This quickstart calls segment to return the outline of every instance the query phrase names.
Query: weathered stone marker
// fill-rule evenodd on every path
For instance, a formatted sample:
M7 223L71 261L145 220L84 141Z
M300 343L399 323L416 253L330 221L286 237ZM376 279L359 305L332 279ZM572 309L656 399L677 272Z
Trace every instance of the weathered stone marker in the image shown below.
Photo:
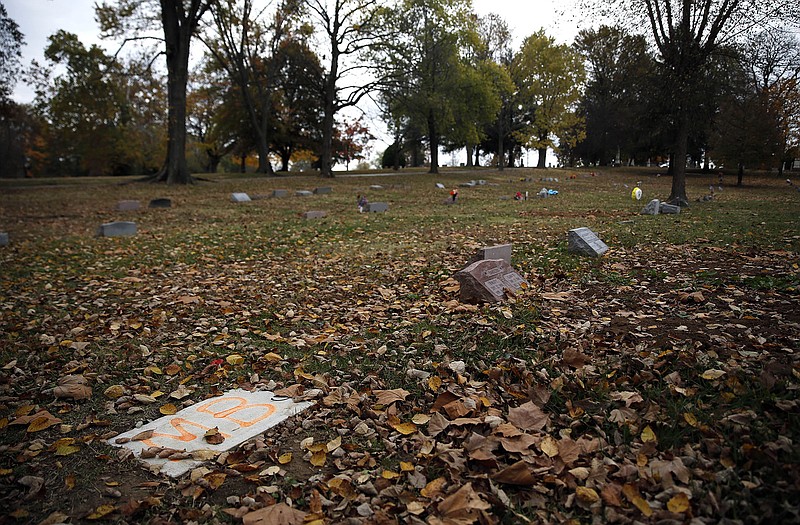
M377 213L382 213L388 211L389 207L387 203L383 202L374 202L372 203L368 203L365 210L366 212Z
M653 199L642 209L641 214L646 215L658 215L660 212L660 208L661 202L657 199Z
M477 261L491 259L501 259L510 264L512 255L512 244L504 244L500 245L496 245L482 248L471 259L468 264L471 264Z
M568 236L568 252L597 257L602 255L608 250L608 246L601 240L597 236L593 231L586 227L574 229L569 231Z
M290 398L279 398L269 391L249 391L237 389L226 392L223 396L210 398L187 407L172 415L163 417L110 439L108 444L129 449L138 457L146 449L155 447L187 452L188 459L177 460L166 458L140 459L151 468L172 477L176 477L201 464L203 460L209 460L278 424L291 416L299 413L314 404L310 402L296 403ZM213 445L204 439L205 432L216 427L225 441ZM146 435L151 434L146 439L132 437Z
M122 200L117 203L116 210L119 211L135 211L140 209L140 202L137 200Z
M274 198L279 198L288 197L289 193L288 190L282 189L277 189L273 191L271 195Z
M515 293L528 284L504 259L488 259L475 262L456 273L455 277L460 284L460 301L465 302L502 302L506 297L508 292Z
M299 196L303 197L312 196L313 194L313 192L306 190L299 190L295 192L295 196Z
M461 183L458 185L461 187L475 187L477 184L477 182L473 180L472 181Z
M9 243L9 234L6 232L0 232L0 246L7 246Z
M435 185L437 189L446 189L446 186L444 184L440 183L436 183L436 185Z
M660 208L660 214L680 214L680 206L670 204L666 203L661 203Z
M167 198L158 198L150 201L148 208L172 208L172 203L171 199Z
M137 228L135 222L123 221L102 224L98 229L97 236L102 237L108 237L131 236L135 235L137 232Z
M384 188L383 186L379 185L371 185L370 188L372 190L383 190Z
M247 193L232 193L231 196L231 201L234 202L238 203L245 202L251 202L251 199Z
M307 211L302 214L303 218L307 220L312 219L319 219L327 217L327 211L313 210L311 211Z
M318 187L313 190L314 195L315 194L328 194L332 193L332 188L330 187Z

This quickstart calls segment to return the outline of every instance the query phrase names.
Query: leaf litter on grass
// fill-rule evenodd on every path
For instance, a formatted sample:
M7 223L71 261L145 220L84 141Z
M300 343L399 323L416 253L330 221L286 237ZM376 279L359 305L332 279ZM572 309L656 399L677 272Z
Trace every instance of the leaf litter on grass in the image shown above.
M349 197L332 195L331 217L314 228L281 215L289 204L256 205L228 225L227 202L142 218L144 235L118 242L44 239L3 256L3 341L0 497L14 512L41 517L70 510L72 519L210 521L223 513L250 523L276 519L421 523L463 523L583 521L716 522L724 518L791 522L798 520L791 504L798 496L798 417L798 254L784 244L760 246L744 232L716 225L717 235L747 242L718 246L702 240L672 244L648 217L638 227L648 242L616 245L601 261L584 261L565 254L562 236L568 228L585 225L616 235L629 235L633 227L614 223L631 212L597 213L595 204L563 191L558 202L527 201L511 211L466 200L455 214L431 222L423 200L405 190L388 194L395 217L365 217L352 213ZM176 483L149 476L131 457L100 445L106 438L233 388L262 389L318 403L307 412L228 452L195 458L206 463ZM461 305L448 280L477 247L509 239L515 243L515 264L534 286L504 306ZM105 477L137 490L94 491L99 479ZM160 449L148 452L167 458L182 451ZM74 222L84 224L94 213L86 208ZM196 196L214 194L224 188L199 188ZM176 217L191 225L175 232ZM66 498L57 495L64 485L73 487ZM574 188L592 192L579 178ZM344 181L342 194L358 186ZM595 195L613 194L603 185Z

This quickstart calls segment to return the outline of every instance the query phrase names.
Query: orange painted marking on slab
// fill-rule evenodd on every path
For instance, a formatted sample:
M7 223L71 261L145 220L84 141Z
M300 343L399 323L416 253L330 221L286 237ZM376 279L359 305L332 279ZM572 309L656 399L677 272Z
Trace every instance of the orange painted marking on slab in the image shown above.
M215 418L222 419L226 419L234 422L245 428L253 425L271 416L276 410L275 406L267 403L259 404L250 404L246 399L238 397L225 397L210 402L197 408L197 412L210 414ZM250 408L261 407L265 409L263 414L253 420L247 421L243 421L229 416ZM230 400L239 402L239 404L230 408L213 413L210 409L213 405L225 402Z

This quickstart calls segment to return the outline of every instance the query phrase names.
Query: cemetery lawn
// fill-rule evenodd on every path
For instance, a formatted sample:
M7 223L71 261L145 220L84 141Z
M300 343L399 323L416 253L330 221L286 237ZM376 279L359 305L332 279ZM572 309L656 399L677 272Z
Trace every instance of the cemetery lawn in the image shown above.
M110 179L0 181L0 231L9 232L10 244L0 248L0 524L33 523L502 523L799 523L800 487L800 192L775 176L746 176L744 188L735 188L729 175L718 192L716 175L688 175L687 187L691 200L717 190L710 202L695 202L678 215L640 216L646 202L669 195L670 179L651 170L601 172L513 169L326 179L299 177L213 176L190 187L169 187ZM315 403L304 412L176 479L149 472L124 449L107 444L118 434L235 388L264 389ZM504 304L463 305L453 276L480 247L513 242L513 265L531 286ZM567 230L589 226L611 249L600 259L567 253ZM97 227L110 221L134 221L139 232L133 237L94 237ZM387 213L358 214L355 201L357 194L390 205ZM490 184L460 190L459 203L445 206L450 188L474 178ZM332 193L298 198L294 192L330 185ZM115 212L120 200L140 200L140 210ZM171 209L149 209L148 201L170 197ZM326 210L327 218L304 221L301 212ZM231 203L231 192L247 192L253 202ZM557 197L533 197L543 186L559 190ZM629 196L638 180L645 196L638 203ZM276 189L290 189L286 198L262 198ZM528 190L528 201L500 200Z

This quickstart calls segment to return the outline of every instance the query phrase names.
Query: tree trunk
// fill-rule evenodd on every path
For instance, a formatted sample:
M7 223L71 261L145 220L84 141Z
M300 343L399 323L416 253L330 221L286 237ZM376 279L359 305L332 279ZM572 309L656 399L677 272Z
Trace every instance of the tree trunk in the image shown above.
M325 81L324 94L324 101L322 129L322 139L320 159L320 175L323 177L333 177L332 162L332 141L335 115L336 109L335 105L336 99L336 81L338 74L338 63L339 55L337 42L332 39L331 44L332 54L330 64L330 70L327 75Z
M672 177L672 182L671 193L667 201L668 203L684 207L690 205L686 193L686 158L688 146L689 124L690 121L688 112L684 109L679 109L678 124L674 145L670 161L670 169Z
M467 158L466 163L466 167L473 167L473 161L472 157L473 147L471 144L467 143L466 148L466 154Z
M740 160L738 164L737 177L737 187L741 187L743 182L744 167L744 163Z
M246 174L246 154L242 154L240 157L240 173L244 174L245 172Z
M538 156L537 168L540 169L546 168L546 156L547 148L545 147L543 148L537 148Z
M438 133L435 118L431 109L428 115L428 128L430 152L430 165L429 174L438 174L438 150L439 146L438 137Z

